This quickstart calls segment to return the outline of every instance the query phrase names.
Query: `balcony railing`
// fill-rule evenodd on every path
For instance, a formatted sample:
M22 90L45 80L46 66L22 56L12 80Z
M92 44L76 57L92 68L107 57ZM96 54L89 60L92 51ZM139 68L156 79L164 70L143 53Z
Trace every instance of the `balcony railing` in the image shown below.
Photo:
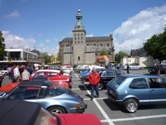
M21 58L15 57L13 58L4 58L3 61L6 61L11 62L9 61L18 62L16 61L21 62L19 61L26 62L42 62L44 60L41 58Z

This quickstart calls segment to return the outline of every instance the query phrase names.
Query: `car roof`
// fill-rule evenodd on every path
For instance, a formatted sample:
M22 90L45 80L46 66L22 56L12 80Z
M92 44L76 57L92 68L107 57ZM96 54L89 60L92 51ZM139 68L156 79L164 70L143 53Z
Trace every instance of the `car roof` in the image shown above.
M43 85L48 86L43 83L46 81L42 80L44 81L24 81L17 85L21 87L27 86L40 87Z
M35 122L40 111L41 107L38 103L36 103L26 102L21 100L17 100L9 101L11 100L7 100L5 101L1 101L0 104L0 125L14 125L12 124L19 125L34 125ZM26 108L27 107L29 108Z
M143 74L121 74L123 75L119 75L127 78L130 78L139 77L142 78L165 78L162 76L155 75Z

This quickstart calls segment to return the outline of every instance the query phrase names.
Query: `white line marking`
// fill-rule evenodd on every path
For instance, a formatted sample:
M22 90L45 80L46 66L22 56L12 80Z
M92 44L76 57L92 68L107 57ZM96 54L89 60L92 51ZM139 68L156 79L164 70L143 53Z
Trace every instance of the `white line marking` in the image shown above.
M114 125L114 124L110 119L109 117L100 105L96 100L95 97L93 100L96 105L106 120L109 124L110 125ZM83 84L84 87L89 95L90 95L90 91L88 90L87 89L85 85ZM75 74L77 78L79 77L77 76L79 75Z
M114 119L110 119L111 122L115 122L126 121L141 120L146 119L159 118L166 117L166 114L162 115L158 115L148 116L144 116L136 117L128 118ZM108 120L99 120L102 122L108 122Z
M107 98L109 97L105 97L101 98L94 98L97 100L109 99ZM90 98L83 98L83 100L90 100Z
M73 88L70 90L80 90L80 88Z

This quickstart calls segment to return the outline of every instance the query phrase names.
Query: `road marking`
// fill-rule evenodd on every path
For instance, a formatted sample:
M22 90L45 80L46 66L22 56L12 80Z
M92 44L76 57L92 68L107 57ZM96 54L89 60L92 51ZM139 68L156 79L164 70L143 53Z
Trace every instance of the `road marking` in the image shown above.
M104 120L110 124L108 125L114 125L114 124L106 113L100 105L96 100L95 97L93 100L96 105L106 120ZM87 89L85 85L83 84L82 84L86 90L86 91L90 96L90 91L88 90ZM79 79L78 75L76 74L75 74L78 79Z
M73 88L70 90L80 90L80 88Z
M109 99L107 98L109 97L104 97L100 98L94 98L97 100ZM90 98L83 98L83 100L90 100Z
M162 115L159 115L147 116L134 117L130 118L126 118L114 119L110 119L111 122L116 122L127 121L140 120L146 119L159 118L166 117L166 114ZM108 120L99 120L102 122L108 122Z

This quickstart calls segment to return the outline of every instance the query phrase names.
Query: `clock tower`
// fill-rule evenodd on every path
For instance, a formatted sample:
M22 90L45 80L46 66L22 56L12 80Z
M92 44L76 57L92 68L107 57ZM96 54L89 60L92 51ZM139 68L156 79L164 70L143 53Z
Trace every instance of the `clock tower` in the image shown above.
M79 8L76 16L76 24L73 31L72 30L73 34L72 46L73 48L72 47L73 51L73 55L72 58L73 56L72 63L75 64L82 64L86 63L85 60L86 60L85 57L86 59L85 55L86 39L86 32L84 28L85 28L82 23L82 18L83 18L81 14L81 10Z

